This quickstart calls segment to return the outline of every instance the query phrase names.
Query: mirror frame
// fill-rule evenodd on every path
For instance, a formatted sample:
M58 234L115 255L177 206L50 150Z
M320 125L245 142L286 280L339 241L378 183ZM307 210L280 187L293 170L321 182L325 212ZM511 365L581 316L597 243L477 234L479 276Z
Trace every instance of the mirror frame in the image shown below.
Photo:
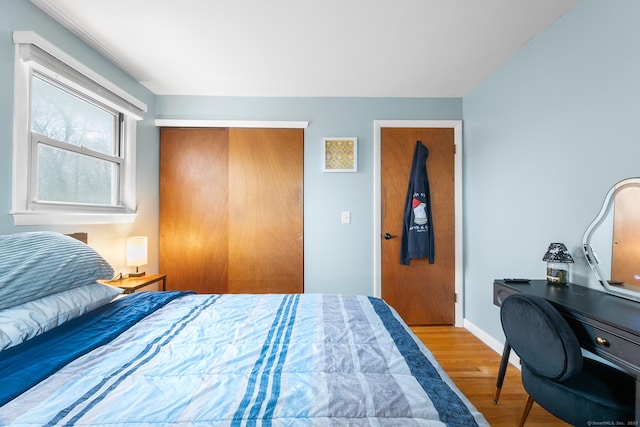
M617 183L610 189L605 197L601 210L585 232L583 236L583 250L586 260L599 283L601 284L607 293L636 301L640 301L640 292L625 288L624 284L620 286L611 286L600 268L600 262L589 242L593 234L606 218L614 203L616 194L624 188L630 185L636 185L640 186L640 178L636 177L632 177L623 180Z

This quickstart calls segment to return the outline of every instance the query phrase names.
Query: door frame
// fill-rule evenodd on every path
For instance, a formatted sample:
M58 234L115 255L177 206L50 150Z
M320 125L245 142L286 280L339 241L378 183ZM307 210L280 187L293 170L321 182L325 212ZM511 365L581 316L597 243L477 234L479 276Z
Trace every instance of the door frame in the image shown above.
M382 294L382 264L381 253L382 235L381 224L382 206L381 197L382 193L381 172L381 128L453 128L455 149L454 162L454 184L455 260L454 287L456 296L455 301L455 326L460 328L463 324L464 290L463 281L463 216L462 181L462 120L374 120L374 167L373 171L374 181L374 273L374 296L380 298Z

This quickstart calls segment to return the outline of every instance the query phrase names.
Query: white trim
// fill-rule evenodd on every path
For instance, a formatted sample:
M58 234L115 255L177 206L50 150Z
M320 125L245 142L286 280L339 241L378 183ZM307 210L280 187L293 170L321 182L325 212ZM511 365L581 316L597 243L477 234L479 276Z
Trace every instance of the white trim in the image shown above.
M123 184L122 190L123 192L121 202L129 209L133 212L137 212L137 152L137 121L126 117L123 124L124 128L124 134L123 136L128 143L125 143L125 149L124 156L125 158L124 169L127 176L121 184Z
M383 127L394 128L454 128L454 143L456 147L456 153L454 157L454 174L455 186L454 190L455 216L455 291L457 298L455 305L455 326L461 326L463 321L464 294L463 277L463 225L462 216L463 212L462 199L462 120L374 120L374 231L374 296L381 297L381 277L382 273L381 248L381 131Z
M156 119L154 124L158 127L193 127L216 128L282 128L287 129L300 128L307 129L309 121L260 121L238 120L201 120L179 119Z
M15 225L19 226L28 225L59 225L72 224L76 225L93 224L116 224L133 223L137 217L136 213L123 214L117 213L98 213L94 214L88 213L80 213L50 212L52 211L42 212L27 211L21 212L15 211L11 211Z
M502 356L504 348L504 344L500 342L468 320L464 318L464 329L466 329L480 340L485 344L492 349L501 356ZM515 367L520 370L521 369L520 360L516 353L514 351L510 351L509 362Z
M14 44L34 45L56 58L90 79L117 95L143 112L147 112L147 105L111 82L104 77L73 58L65 52L43 38L35 32L31 31L13 31L13 40Z
M30 78L29 67L20 60L19 55L19 48L14 49L14 85L13 118L13 139L12 144L13 152L12 175L12 213L18 210L26 210L29 203L29 176L26 172L29 170L28 166L30 162L29 158L31 144L29 143L30 137L31 114L29 101L31 97L30 90Z

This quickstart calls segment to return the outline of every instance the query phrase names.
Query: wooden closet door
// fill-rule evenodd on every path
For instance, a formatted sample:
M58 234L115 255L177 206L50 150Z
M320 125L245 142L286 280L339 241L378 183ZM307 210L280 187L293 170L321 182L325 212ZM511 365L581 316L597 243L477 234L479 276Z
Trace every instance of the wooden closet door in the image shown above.
M297 293L303 290L303 129L245 129L233 128L229 134L229 289L230 293Z
M160 269L167 277L167 289L191 290L201 293L223 293L228 291L228 129L197 129L161 128L160 164Z
M303 129L184 129L166 128L161 131L160 269L167 275L167 289L190 289L200 293L297 293L303 290Z

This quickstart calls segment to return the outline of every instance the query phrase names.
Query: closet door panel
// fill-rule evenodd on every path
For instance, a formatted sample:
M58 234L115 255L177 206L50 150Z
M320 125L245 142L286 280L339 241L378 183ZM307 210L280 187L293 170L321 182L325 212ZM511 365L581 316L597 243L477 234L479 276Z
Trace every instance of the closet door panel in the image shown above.
M228 187L229 183L228 152L228 129L197 129L163 128L161 132L160 167L160 266L163 273L167 275L167 289L191 290L201 293L218 293L227 292L228 284Z
M303 290L303 129L238 129L234 128L229 131L229 286L228 291L234 293L297 293Z

